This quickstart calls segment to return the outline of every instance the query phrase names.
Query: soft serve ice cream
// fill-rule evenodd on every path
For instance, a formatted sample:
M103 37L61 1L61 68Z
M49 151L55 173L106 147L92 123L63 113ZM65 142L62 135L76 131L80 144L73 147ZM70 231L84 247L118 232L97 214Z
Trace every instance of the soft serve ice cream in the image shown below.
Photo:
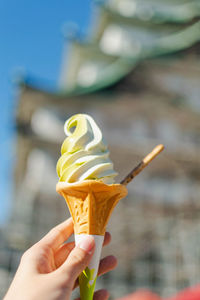
M64 126L64 130L67 136L62 145L61 150L61 156L57 164L57 171L59 178L56 189L65 199L74 222L75 243L78 244L87 235L93 235L95 242L95 252L87 268L83 271L79 277L80 295L82 300L92 300L94 292L102 246L107 223L114 208L120 199L126 196L127 190L125 186L114 183L114 178L117 174L113 169L113 164L109 158L109 152L100 130L93 118L86 114L77 114L68 119Z
M64 130L67 137L64 141L61 148L61 156L57 164L57 172L61 182L64 181L69 183L80 182L84 180L98 180L106 184L110 184L114 183L114 178L117 174L113 169L113 164L109 158L109 152L106 144L104 140L101 132L99 128L95 122L92 117L86 114L76 114L67 120L64 126Z

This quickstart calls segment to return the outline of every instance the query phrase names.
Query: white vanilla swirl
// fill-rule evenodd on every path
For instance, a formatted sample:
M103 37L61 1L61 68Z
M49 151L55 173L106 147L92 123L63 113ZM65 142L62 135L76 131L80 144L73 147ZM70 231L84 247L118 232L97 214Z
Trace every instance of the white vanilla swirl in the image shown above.
M114 178L117 174L113 169L113 164L109 158L109 152L106 145L101 132L99 128L91 116L84 114L78 114L73 116L67 120L64 126L64 131L68 137L64 141L61 148L61 156L57 164L57 171L60 181L64 181L71 183L86 180L98 180L108 184L114 183Z

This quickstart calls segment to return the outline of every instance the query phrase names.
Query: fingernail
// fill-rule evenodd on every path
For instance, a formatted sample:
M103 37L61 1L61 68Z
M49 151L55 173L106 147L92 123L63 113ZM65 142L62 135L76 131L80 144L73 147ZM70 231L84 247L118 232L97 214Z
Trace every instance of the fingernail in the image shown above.
M94 242L94 238L91 236L85 236L79 243L77 246L89 254L91 254L95 244Z

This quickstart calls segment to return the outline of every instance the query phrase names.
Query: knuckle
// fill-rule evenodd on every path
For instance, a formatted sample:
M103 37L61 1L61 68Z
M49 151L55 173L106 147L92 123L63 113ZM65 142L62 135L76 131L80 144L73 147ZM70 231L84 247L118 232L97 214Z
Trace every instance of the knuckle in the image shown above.
M77 250L73 251L72 255L72 259L75 264L80 264L84 263L86 256L84 252L80 251L78 250L80 249L75 249Z
M51 235L56 235L56 236L60 234L60 232L59 228L55 227L53 228L49 231L50 236Z
M55 227L50 230L49 234L50 236L59 237L63 240L66 240L66 237L63 230L59 227L59 225Z
M27 250L22 254L20 262L22 263L28 260L32 257L32 248L31 248Z
M85 252L80 249L78 249L76 248L73 252L72 254L71 252L71 264L74 268L75 269L83 270L86 266L88 262L89 257Z

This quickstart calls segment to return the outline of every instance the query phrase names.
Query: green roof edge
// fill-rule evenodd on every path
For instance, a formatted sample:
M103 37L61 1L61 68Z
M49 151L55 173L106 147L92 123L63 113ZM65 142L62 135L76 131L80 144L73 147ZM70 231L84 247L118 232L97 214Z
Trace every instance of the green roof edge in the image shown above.
M97 82L92 85L88 87L83 87L77 86L76 88L63 90L49 91L42 88L38 88L37 86L31 85L31 81L27 82L26 77L19 83L22 85L28 85L40 90L56 96L63 97L69 97L82 95L96 92L100 90L108 87L116 83L121 79L128 75L137 64L144 60L178 52L192 46L196 43L200 41L200 21L197 22L184 30L172 34L172 35L162 38L154 47L149 50L146 50L136 57L121 57L117 59L117 61L110 65L103 74L103 76L100 76ZM178 40L181 43L177 43Z

